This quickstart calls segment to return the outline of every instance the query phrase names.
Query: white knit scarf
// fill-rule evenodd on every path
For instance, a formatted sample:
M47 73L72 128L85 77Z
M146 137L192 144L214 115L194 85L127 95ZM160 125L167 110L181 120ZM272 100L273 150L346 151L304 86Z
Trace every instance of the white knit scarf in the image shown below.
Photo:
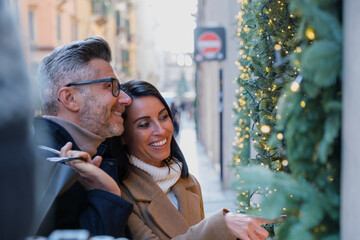
M181 162L176 162L172 160L170 166L158 167L156 167L146 163L139 159L131 155L130 156L130 163L135 166L141 169L150 175L162 190L164 193L168 193L173 185L177 182L180 177L181 174L182 164Z

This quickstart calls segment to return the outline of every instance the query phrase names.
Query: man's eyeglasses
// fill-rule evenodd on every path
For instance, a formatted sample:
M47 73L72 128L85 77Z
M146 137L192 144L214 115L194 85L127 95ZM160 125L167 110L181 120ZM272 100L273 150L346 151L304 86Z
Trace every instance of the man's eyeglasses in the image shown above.
M117 79L113 78L103 78L105 79L101 79L86 81L82 81L78 82L70 83L64 86L68 87L72 86L88 84L95 83L106 82L110 82L111 86L111 90L114 97L118 97L121 89L121 87L120 83Z

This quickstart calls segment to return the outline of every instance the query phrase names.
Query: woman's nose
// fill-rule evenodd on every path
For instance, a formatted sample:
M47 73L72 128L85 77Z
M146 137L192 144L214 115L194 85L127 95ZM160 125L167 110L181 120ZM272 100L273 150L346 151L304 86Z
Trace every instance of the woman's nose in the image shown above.
M154 133L160 135L164 134L165 133L165 129L161 124L160 122L156 122L154 125Z

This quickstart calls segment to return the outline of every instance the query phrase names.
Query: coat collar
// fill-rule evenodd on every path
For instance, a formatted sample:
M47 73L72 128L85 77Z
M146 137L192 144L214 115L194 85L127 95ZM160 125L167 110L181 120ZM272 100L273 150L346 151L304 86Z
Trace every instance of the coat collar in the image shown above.
M137 201L151 201L159 194L164 192L160 189L150 175L142 170L132 165L130 167L131 170L129 175L123 182L126 187L131 193L132 197ZM188 177L192 180L190 181L181 177L173 187L173 192L174 190L175 195L185 193L190 189L196 187L198 183L194 181L192 177Z
M136 202L143 202L147 203L146 209L140 209L146 212L151 218L159 229L171 238L177 236L186 232L190 226L198 222L203 218L202 214L202 205L201 193L200 196L191 191L198 187L198 183L190 176L185 179L181 177L172 189L178 201L179 210L170 202L166 195L157 185L150 175L134 166L131 166L131 170L128 178L123 181L124 185Z

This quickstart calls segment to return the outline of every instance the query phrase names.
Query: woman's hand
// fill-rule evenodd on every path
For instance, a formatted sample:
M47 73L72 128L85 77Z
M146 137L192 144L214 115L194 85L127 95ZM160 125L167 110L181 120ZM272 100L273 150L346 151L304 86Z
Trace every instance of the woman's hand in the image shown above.
M81 157L86 161L78 160L67 161L66 164L76 170L80 175L79 181L83 186L87 190L99 189L105 191L121 196L121 192L119 187L113 178L109 176L106 172L99 168L103 157L97 156L92 160L88 153L80 151L75 150L71 150L72 146L72 142L69 142L63 146L60 151L60 157Z
M279 222L281 220L267 220L252 216L243 214L237 214L229 212L225 214L225 222L228 227L234 236L242 240L264 240L268 237L269 233L262 227L262 225L275 222Z

